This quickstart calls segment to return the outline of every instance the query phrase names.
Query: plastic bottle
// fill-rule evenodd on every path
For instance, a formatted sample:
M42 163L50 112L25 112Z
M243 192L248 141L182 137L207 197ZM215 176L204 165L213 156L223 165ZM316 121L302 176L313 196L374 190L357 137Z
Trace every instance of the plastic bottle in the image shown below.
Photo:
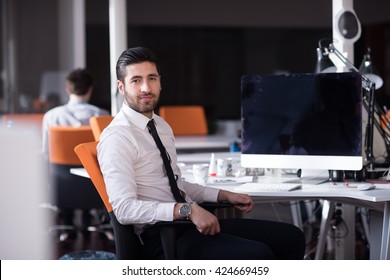
M215 156L213 152L211 155L209 167L209 176L216 176L216 169L217 169Z

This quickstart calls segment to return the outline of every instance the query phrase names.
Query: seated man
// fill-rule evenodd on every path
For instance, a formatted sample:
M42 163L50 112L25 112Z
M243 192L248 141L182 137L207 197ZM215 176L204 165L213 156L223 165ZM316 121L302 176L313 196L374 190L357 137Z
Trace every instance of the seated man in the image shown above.
M214 215L197 204L205 201L214 202L229 202L245 213L251 211L254 204L251 198L247 195L202 186L182 180L180 170L177 164L177 158L172 130L166 121L154 113L161 91L160 75L156 57L151 51L141 46L124 51L119 58L116 67L118 89L124 100L121 110L102 134L98 148L98 159L105 181L110 202L118 221L123 224L134 224L136 232L139 236L142 243L142 251L146 259L163 259L163 253L158 229L152 225L159 221L170 221L180 219L190 219L195 226L179 232L177 241L178 259L303 259L305 251L305 239L301 230L292 225L278 222L246 219L234 219L218 220Z
M72 126L76 127L81 126L89 126L89 119L94 116L109 115L108 111L88 103L93 93L93 78L87 69L75 69L68 74L65 83L65 89L69 96L69 102L64 105L55 107L47 111L44 115L42 123L42 151L45 158L48 159L49 147L49 128L53 126ZM73 209L61 209L61 215L66 225L73 225L74 213ZM74 175L69 174L69 178L66 175L53 182L54 185L72 183L70 177ZM83 211L83 224L87 225L91 217L87 211Z

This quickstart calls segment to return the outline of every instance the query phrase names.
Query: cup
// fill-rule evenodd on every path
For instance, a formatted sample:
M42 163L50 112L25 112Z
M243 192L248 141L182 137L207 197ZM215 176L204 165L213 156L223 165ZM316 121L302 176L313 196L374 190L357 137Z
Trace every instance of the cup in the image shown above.
M227 158L226 161L226 172L225 176L231 176L235 175L233 173L235 168L234 166L234 162L232 158Z
M219 177L224 177L226 176L227 166L227 161L225 159L219 158L217 160L217 170L216 175Z
M193 166L193 170L194 180L195 182L202 185L206 185L207 180L208 178L209 168L209 164L194 164Z

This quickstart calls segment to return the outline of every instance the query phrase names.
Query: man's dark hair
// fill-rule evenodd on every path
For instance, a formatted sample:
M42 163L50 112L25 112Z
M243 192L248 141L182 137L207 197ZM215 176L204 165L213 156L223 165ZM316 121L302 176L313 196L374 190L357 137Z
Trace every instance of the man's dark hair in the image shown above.
M92 76L87 69L83 69L79 68L74 70L70 72L66 79L69 83L70 89L73 94L80 96L86 95L89 89L93 84L93 78Z
M124 82L124 78L126 75L126 66L128 65L140 63L145 62L150 62L156 65L157 71L160 73L158 65L158 60L156 55L150 50L144 47L133 47L135 48L130 48L126 50L122 53L118 59L116 67L116 71L117 79L123 82Z

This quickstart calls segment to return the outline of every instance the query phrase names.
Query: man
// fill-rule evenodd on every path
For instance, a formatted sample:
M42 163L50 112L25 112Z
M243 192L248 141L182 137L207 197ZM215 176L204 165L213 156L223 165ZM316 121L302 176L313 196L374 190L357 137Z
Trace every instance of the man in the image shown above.
M194 202L229 202L245 213L251 211L254 204L248 195L210 188L187 182L181 179L181 173L178 166L172 130L168 124L154 112L161 90L161 79L156 57L151 51L141 46L124 51L119 58L116 66L118 91L124 98L123 106L112 122L102 133L98 147L98 159L105 181L110 202L118 221L123 224L134 224L136 232L139 236L143 245L142 250L145 258L164 258L158 230L151 225L159 221L169 221L185 218L190 219L195 226L180 232L177 240L178 258L187 259L303 259L305 248L305 241L303 233L292 225L267 221L243 219L229 219L220 221L212 214ZM162 154L148 129L150 120L154 123L169 158L178 187L185 198L185 202L177 202L171 191L168 173L168 168L164 168Z
M69 73L65 82L66 86L65 87L66 91L69 96L69 100L67 104L50 109L44 115L42 123L42 151L45 158L48 159L49 153L49 128L53 126L73 126L75 127L89 125L89 119L94 116L109 115L110 112L88 103L92 95L93 89L93 78L87 69L75 69ZM69 174L62 174L65 172L54 171L55 169L50 172L57 175L61 173L61 177L59 177L54 175L52 176L58 179L52 182L56 185L61 184L65 185L73 182L73 175ZM63 219L66 225L73 225L74 213L74 209L61 209L60 215ZM88 225L91 218L89 213L87 211L83 211L83 225Z
M88 103L92 95L93 89L93 78L87 69L76 69L69 73L66 79L66 91L69 96L69 101L67 104L53 108L46 112L43 119L42 130L43 152L46 156L48 153L48 144L49 138L48 134L50 126L78 126L89 125L89 119L94 116L109 115L110 112Z

